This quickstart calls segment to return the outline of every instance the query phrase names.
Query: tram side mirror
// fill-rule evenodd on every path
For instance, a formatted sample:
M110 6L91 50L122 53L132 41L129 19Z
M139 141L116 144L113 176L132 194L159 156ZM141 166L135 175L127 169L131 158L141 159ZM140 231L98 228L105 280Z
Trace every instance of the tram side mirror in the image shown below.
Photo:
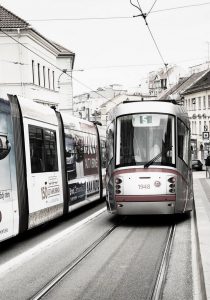
M8 140L6 136L0 135L0 160L4 159L9 153L11 149L11 145Z

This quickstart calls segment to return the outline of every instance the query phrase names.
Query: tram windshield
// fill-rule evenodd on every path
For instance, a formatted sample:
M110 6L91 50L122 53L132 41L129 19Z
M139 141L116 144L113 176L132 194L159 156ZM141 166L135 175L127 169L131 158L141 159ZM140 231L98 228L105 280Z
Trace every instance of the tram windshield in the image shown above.
M116 153L116 166L121 167L121 166L142 165L148 165L146 164L152 160L152 165L158 165L175 166L175 119L173 116L165 114L147 114L136 114L119 117L117 120L117 130Z

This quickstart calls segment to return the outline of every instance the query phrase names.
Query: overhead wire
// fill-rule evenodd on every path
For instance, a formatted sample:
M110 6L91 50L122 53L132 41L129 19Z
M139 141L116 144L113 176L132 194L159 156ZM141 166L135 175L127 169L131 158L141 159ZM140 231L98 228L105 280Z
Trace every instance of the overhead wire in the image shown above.
M29 19L26 21L31 22L42 22L61 21L75 21L102 20L106 20L125 19L133 19L133 17L129 16L112 16L110 17L97 17L71 18L55 18L33 19ZM181 9L193 7L197 7L206 5L210 5L210 2L200 3L187 5L174 7L170 8L165 8L157 10L152 10L157 1L158 0L156 0L150 9L147 14L158 13L168 11ZM135 7L139 9L139 7L137 6Z
M158 0L155 0L153 4L149 10L147 14L147 16L150 14L157 1Z
M155 13L186 8L199 6L208 5L210 4L210 2L200 3L169 8L157 10L152 10L157 1L158 0L155 0L153 4L149 10L147 14L142 11L139 1L137 0L139 7L130 1L130 3L139 10L140 10L141 14L137 16L142 16L144 19L147 26L156 48L167 71L167 67L168 65L164 60L157 43L154 37L146 19L147 15L151 13ZM80 18L52 19L32 19L27 21L70 21L91 20L96 20L117 19L131 19L134 17L126 16L121 16L117 17L100 17ZM3 33L36 55L63 73L70 77L75 81L92 91L94 90L93 89L80 81L73 76L65 72L54 64L43 57L17 40L7 33L1 29L0 29ZM107 100L109 100L108 99L96 91L94 91L96 93ZM105 68L109 68L111 66L109 66ZM120 67L122 66L118 66L116 67Z
M210 3L210 2L204 2L206 3L202 3L187 5L181 6L169 8L161 9L152 11L151 13L157 13L166 11L175 10L186 8L193 7L197 7L205 5L209 5Z
M133 16L134 17L143 17L143 18L148 29L154 43L156 48L163 63L166 70L166 74L168 81L170 87L170 84L168 72L168 63L166 63L160 50L156 41L152 32L150 28L147 20L147 16L148 14L143 12L143 11L140 5L139 0L136 0L138 4L138 6L133 3L132 0L130 0L131 5L135 7L139 10L141 14ZM156 0L153 5L152 8L153 8L155 3L156 3L157 0ZM151 9L150 10L151 12Z

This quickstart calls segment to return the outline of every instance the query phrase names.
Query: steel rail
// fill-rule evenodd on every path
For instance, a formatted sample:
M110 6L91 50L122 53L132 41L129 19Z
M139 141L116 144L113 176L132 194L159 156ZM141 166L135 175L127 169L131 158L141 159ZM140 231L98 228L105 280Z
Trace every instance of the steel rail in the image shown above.
M168 268L168 264L169 264L171 250L175 234L176 226L176 224L174 224L170 226L166 240L166 244L162 258L157 276L151 293L149 299L153 300L157 300L162 299L162 295L165 282L166 274Z
M33 296L29 299L32 300L38 300L42 298L44 296L59 282L71 271L85 258L102 242L119 226L120 222L113 226L108 230L100 237L87 248L75 259L69 264L59 273L51 280L38 292Z

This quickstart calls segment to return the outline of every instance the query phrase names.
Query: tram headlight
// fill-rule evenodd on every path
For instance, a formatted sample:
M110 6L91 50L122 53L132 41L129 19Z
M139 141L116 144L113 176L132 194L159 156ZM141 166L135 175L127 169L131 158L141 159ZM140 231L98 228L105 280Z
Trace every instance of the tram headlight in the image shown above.
M168 182L173 183L177 182L176 181L176 177L170 177L168 180Z
M118 184L122 183L122 179L117 177L115 180L115 183Z
M171 188L175 188L175 184L170 184L169 187Z
M168 176L167 181L168 182L167 187L167 193L171 194L175 194L176 192L176 180L177 180L176 176Z
M118 177L116 177L115 180L115 193L119 195L120 194L122 193L122 186L123 182L122 178Z

